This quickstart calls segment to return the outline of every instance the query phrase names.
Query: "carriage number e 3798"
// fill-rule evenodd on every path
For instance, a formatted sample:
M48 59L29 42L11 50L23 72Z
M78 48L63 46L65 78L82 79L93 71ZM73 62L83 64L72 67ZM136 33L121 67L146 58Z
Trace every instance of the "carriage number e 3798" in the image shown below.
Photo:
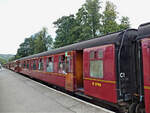
M92 82L92 86L101 87L103 85L100 83L96 82Z

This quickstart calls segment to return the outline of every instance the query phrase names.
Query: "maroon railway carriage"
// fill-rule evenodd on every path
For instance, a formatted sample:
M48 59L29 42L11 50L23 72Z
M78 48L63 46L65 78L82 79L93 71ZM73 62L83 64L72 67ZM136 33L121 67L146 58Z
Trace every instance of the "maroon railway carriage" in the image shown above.
M9 67L9 63L5 63L7 64L4 64L4 68L11 69Z
M18 72L19 72L18 67L18 61L16 59L15 61L9 62L6 66L7 68L13 71Z
M84 93L87 95L98 98L98 99L106 101L114 104L115 105L125 106L131 108L133 107L131 106L133 101L134 100L139 101L139 94L138 85L139 87L137 80L138 79L136 69L136 53L135 48L136 50L136 44L135 40L137 36L137 31L132 29L133 30L127 30L123 32L118 33L101 37L101 41L100 41L98 46L91 47L87 48L84 49L83 59L84 77ZM132 113L132 109L130 111L130 113Z
M74 92L80 92L91 97L107 102L109 104L116 106L128 106L132 103L132 99L138 95L138 84L136 80L137 78L135 62L135 51L136 46L135 39L137 35L137 30L131 29L119 32L111 34L97 38L70 45L60 48L41 53L26 57L17 60L18 64L18 68L19 72L41 80L64 88L67 90Z
M143 113L140 111L144 104L142 103L144 100L145 104L145 109L146 113L150 113L150 23L148 23L140 25L139 29L138 30L138 36L137 38L138 48L139 46L138 51L138 76L142 77L141 78L139 82L140 82L140 93L141 97L140 102L136 107L136 110L141 112L136 112L139 113Z
M72 51L59 53L55 54L55 51L49 51L53 54L45 52L40 54L27 57L19 60L21 62L20 73L22 73L30 76L41 80L47 82L64 88L67 90L72 91L76 91L74 90L78 88L76 87L80 87L81 81L79 77L81 77L81 72L76 70L79 69L79 71L82 67L82 65L80 65L78 61L80 57L80 51L74 51L74 50ZM74 68L77 67L79 68ZM76 73L76 77L75 75Z

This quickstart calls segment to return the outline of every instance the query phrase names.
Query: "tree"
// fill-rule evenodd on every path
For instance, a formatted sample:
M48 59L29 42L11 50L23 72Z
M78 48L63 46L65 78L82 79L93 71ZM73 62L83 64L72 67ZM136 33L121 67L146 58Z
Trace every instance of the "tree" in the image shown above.
M34 54L39 53L45 51L46 51L46 45L44 44L44 40L41 32L36 34L37 36L35 37L37 37L34 42L35 43Z
M92 37L90 38L94 38L97 37L98 34L96 33L99 33L100 26L100 22L101 14L100 15L99 11L101 7L100 8L100 4L99 0L86 0L85 7L87 11L88 15L87 19L88 17L88 23L91 29L92 35L91 33Z
M74 15L64 16L60 18L56 21L54 23L55 27L57 28L56 33L56 39L55 37L54 47L56 48L60 47L77 42L78 42L92 38L97 37L97 36L99 32L100 22L100 16L101 18L99 11L100 7L99 4L99 0L87 0L85 4L80 8L76 14L76 18Z
M106 4L105 11L104 9L102 20L103 25L101 26L103 26L102 31L103 34L107 34L113 32L115 32L119 30L119 27L116 21L117 17L117 13L118 14L116 10L116 6L111 2L107 1Z
M38 53L46 51L50 48L51 48L52 42L53 41L50 35L48 35L47 28L43 28L40 32L36 33L35 36L36 37L34 41L35 45L34 46L34 53Z
M5 64L7 61L5 59L1 58L0 59L0 64Z
M120 30L124 30L125 29L130 28L130 22L128 17L122 16L122 18L120 20L121 24L119 26Z
M73 42L72 39L72 30L76 24L74 15L70 15L68 16L64 16L60 18L56 21L55 20L54 24L57 29L56 32L56 36L54 44L54 48L56 48L64 46L72 43Z
M28 38L25 38L24 42L20 44L20 47L17 51L17 53L15 58L23 57L28 56L34 54L34 42L35 38L32 34L32 36Z
M76 37L74 39L75 41L73 42L78 42L86 40L92 38L92 31L88 21L88 13L84 4L78 11L76 14L76 24L77 22L76 26L77 25L73 30L73 32L72 32L74 36L72 37Z
M29 50L30 52L29 47L30 49L27 37L24 42L20 44L20 48L17 50L17 55L21 56L19 57L24 57L29 55Z
M121 30L123 30L130 27L130 25L129 18L124 16L120 19L120 24L117 23L118 16L118 12L116 10L116 6L111 2L107 1L103 13L100 13L101 6L101 2L98 1L100 0L86 0L86 1L78 11L76 15L62 16L62 17L58 19L53 23L57 29L56 31L56 35L54 45L53 47L56 48L82 41L97 37L98 36L103 35ZM34 34L28 38L26 38L24 42L20 44L20 48L17 51L17 53L14 58L18 58L23 57L37 53L43 52L48 50L52 48L53 42L52 38L51 37L47 32L47 28L43 28L42 30Z
M38 53L46 51L51 48L52 48L52 44L53 42L52 37L48 34L47 29L48 28L43 28L42 30L37 33L36 33L32 35L28 38L25 38L24 42L20 44L20 47L17 51L17 53L13 59L15 59L27 56L32 55L36 53Z

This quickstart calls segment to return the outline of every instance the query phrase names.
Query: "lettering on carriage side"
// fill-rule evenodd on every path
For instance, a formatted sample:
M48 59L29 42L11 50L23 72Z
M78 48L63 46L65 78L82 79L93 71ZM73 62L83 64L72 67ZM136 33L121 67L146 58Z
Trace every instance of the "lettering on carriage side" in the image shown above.
M102 85L101 83L96 82L92 82L92 86L99 87L103 86Z

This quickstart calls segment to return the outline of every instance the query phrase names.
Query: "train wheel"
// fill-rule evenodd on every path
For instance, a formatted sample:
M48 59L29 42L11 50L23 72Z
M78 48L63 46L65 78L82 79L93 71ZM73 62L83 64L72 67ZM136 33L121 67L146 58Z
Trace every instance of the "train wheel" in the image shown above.
M129 113L135 113L136 108L137 104L136 103L132 103L129 107Z
M136 107L136 111L135 109L136 112L134 113L144 113L144 110L142 104L138 104Z

